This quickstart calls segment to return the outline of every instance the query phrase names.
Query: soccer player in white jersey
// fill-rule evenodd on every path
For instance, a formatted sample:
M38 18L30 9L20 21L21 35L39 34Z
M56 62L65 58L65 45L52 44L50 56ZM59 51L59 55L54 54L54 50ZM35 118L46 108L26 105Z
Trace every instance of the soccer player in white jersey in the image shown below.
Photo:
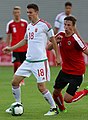
M72 7L72 3L70 2L66 2L65 5L65 12L62 12L57 15L55 19L54 26L54 33L57 34L59 32L63 32L64 30L64 18L71 15Z
M56 63L59 64L60 62L60 58L58 54L58 49L57 44L54 37L54 33L52 29L51 25L43 20L40 19L38 13L39 15L39 9L37 5L35 4L29 4L27 7L27 14L30 21L31 19L31 22L27 27L26 33L24 39L20 42L17 44L13 46L4 48L3 51L3 52L8 53L28 43L28 47L26 56L26 60L23 63L18 69L14 75L12 82L12 91L16 101L19 102L21 102L21 93L19 84L23 78L28 77L32 74L36 77L37 81L37 85L39 90L42 94L46 100L50 105L50 110L45 114L43 115L54 115L58 114L58 112L54 101L51 94L48 89L47 89L45 85L46 81L49 81L50 77L49 66L46 54L46 44L49 37L50 39L50 40L53 44L54 49L56 54ZM6 110L6 112L11 113L11 109L10 108Z

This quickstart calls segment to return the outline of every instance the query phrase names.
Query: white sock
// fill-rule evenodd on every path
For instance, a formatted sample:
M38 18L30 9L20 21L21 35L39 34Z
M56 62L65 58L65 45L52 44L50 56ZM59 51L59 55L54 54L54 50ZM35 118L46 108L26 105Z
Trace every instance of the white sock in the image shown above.
M51 108L56 108L56 106L52 96L50 92L48 90L47 92L43 92L43 95L45 99L51 106Z
M12 86L12 90L14 97L16 101L16 102L20 102L21 104L21 91L20 87L18 87Z

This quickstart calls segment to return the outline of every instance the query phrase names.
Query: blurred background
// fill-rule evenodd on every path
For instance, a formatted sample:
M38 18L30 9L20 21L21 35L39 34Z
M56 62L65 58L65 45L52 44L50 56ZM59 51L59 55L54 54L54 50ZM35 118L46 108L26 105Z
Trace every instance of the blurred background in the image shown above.
M21 17L27 20L28 20L26 12L26 6L30 3L34 3L38 4L38 5L40 9L40 17L49 22L50 22L53 27L54 27L54 21L57 14L63 11L64 11L64 5L66 1L67 3L67 0L0 0L0 36L4 38L5 41L6 33L6 24L13 18L12 13L13 7L17 5L21 6L22 9L21 10L22 12ZM88 20L88 0L70 0L68 1L72 2L73 7L72 8L72 13L77 19L77 27L80 34L84 40L85 41L87 42L88 40L88 22L87 24Z
M53 26L54 20L57 14L63 11L64 11L64 5L67 0L0 0L0 35L5 37L5 28L8 21L12 19L12 11L14 6L17 5L21 6L22 10L20 11L22 11L22 15L21 16L27 20L28 20L26 13L26 6L30 3L35 3L39 5L40 11L40 17L46 20L51 23L52 27ZM88 20L88 0L68 0L72 2L73 6L72 14L77 18L77 26L80 33L84 40L87 41L88 39L88 22L87 24Z

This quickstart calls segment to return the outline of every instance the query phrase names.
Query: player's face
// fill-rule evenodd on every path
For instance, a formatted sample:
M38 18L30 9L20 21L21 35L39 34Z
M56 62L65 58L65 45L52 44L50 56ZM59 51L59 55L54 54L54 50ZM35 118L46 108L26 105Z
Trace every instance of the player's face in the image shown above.
M27 15L30 21L34 22L37 18L38 16L38 11L36 11L32 8L28 9L27 10Z
M72 10L72 7L71 6L67 6L66 5L65 10L66 15L70 15Z
M66 20L64 21L64 25L65 33L68 35L70 35L74 33L74 27L72 21L68 20Z
M15 19L18 19L20 17L21 13L21 11L19 10L14 10L13 13Z

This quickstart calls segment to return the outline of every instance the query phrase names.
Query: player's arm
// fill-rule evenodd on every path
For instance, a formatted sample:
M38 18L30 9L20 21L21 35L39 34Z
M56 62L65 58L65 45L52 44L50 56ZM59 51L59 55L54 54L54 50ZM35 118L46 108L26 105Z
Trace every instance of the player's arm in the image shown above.
M88 54L88 47L87 49L83 51L87 56Z
M12 30L11 32L10 22L9 22L6 27L6 42L7 46L10 46L11 40Z
M60 26L61 22L60 24L60 18L58 14L55 19L54 26L54 34L56 35L58 33Z
M12 51L25 45L26 43L27 45L27 41L28 40L24 39L15 45L11 47L11 51Z
M7 34L6 38L6 42L7 46L11 46L10 45L11 38L10 40L11 37L11 34Z
M27 45L27 41L28 40L24 39L23 40L16 44L16 45L9 47L8 46L6 47L2 50L4 53L8 53L12 51L25 45L26 43Z
M81 39L81 37L76 34L73 35L73 36L78 44L82 50L84 54L88 55L88 48L84 41Z
M46 46L46 50L52 50L53 49L53 45L52 42L48 41Z
M59 29L60 28L54 27L54 34L56 35L58 33Z
M60 64L60 57L58 51L58 46L54 36L50 38L51 43L52 41L53 49L55 50L56 58L56 63L57 65Z

